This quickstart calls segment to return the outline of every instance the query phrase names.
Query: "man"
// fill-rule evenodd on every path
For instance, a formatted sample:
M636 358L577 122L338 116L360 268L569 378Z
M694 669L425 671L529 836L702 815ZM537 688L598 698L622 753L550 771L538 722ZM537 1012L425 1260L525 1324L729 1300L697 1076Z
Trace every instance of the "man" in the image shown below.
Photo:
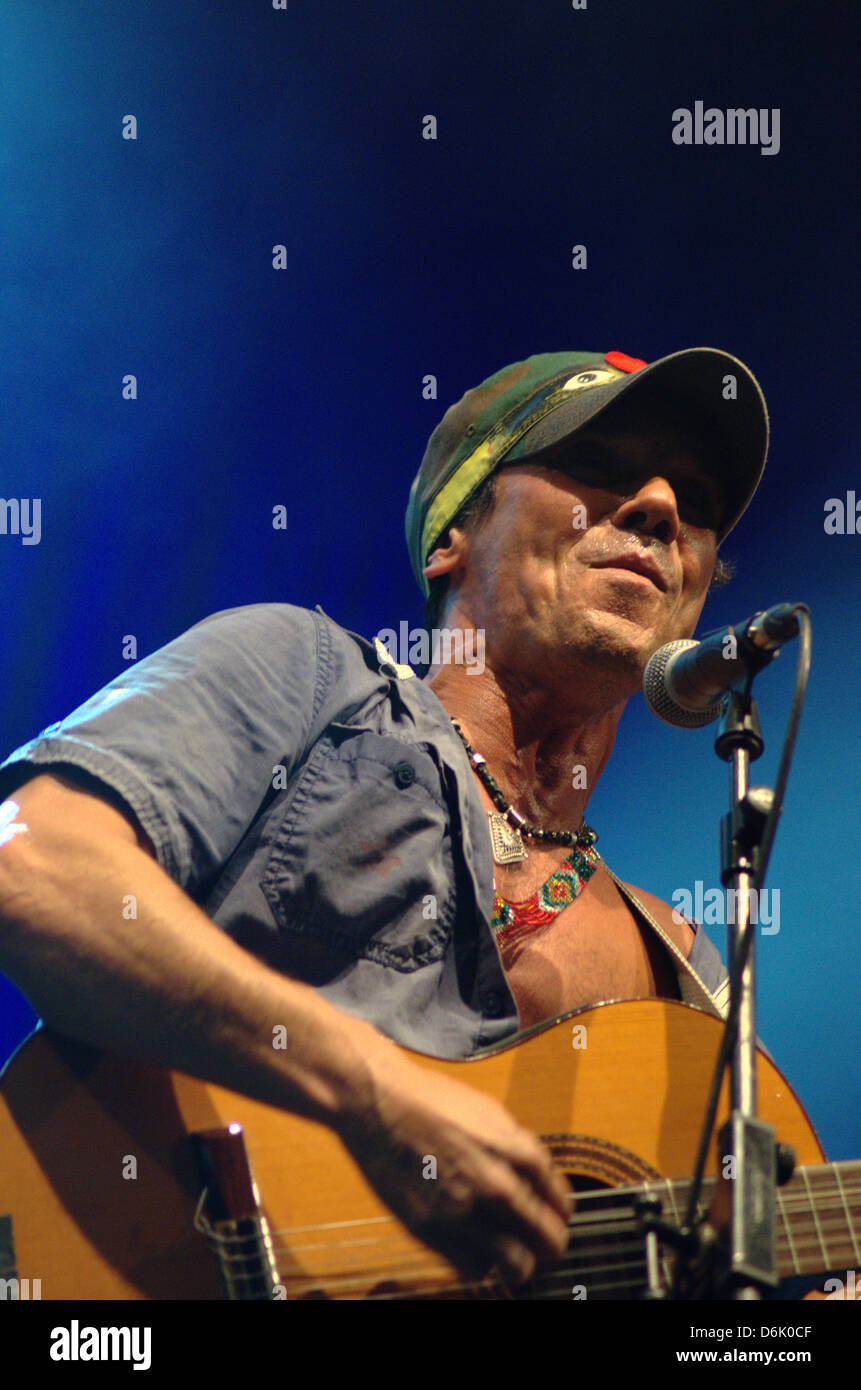
M89 1043L207 1079L331 1125L385 1201L415 1233L470 1273L496 1267L515 1283L566 1245L567 1191L542 1146L491 1099L417 1069L388 1039L440 1056L462 1057L568 1008L604 998L669 995L721 1013L726 971L700 931L675 921L667 905L623 886L600 861L582 811L609 755L619 714L658 645L693 632L717 565L717 546L749 503L765 462L768 417L756 379L732 356L700 348L647 364L619 353L544 354L497 373L450 410L433 435L410 497L406 531L415 574L450 628L485 634L485 669L477 676L450 661L431 666L424 680L318 610L264 604L214 615L149 657L5 761L0 786L0 965L52 1027ZM437 1157L437 1182L421 1181L425 1155ZM283 1026L288 1048L271 1045Z

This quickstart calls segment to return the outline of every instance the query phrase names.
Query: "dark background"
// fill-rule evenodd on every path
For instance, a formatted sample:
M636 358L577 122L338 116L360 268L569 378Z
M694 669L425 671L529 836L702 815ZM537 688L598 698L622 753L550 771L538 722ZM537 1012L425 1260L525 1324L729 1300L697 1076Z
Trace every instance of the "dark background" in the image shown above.
M759 1032L807 1106L831 1159L859 1155L858 645L860 535L826 536L824 502L859 490L855 271L859 233L852 16L849 4L592 1L581 11L566 2L300 4L276 12L263 0L181 4L5 1L2 66L2 494L43 500L40 545L0 534L0 758L69 711L123 669L122 640L133 634L143 657L216 609L267 600L322 606L337 622L367 635L422 618L402 532L405 501L428 435L446 406L497 368L539 351L614 349L650 360L687 346L721 346L749 363L764 387L774 425L770 460L759 496L723 550L739 563L736 581L706 604L703 631L781 600L807 600L814 616L814 670L768 886L781 890L780 933L760 938ZM638 696L625 711L614 756L589 806L606 858L621 876L668 899L676 888L718 884L716 828L727 780L711 749L713 731L675 732L652 719ZM704 104L781 109L780 151L673 144L672 111ZM753 779L773 781L797 650L790 647L758 686L767 751ZM0 1057L23 1035L31 1015L18 994L4 990ZM571 269L571 247L586 244L589 269ZM137 375L139 399L121 399L124 374ZM439 400L422 399L422 377L437 376ZM139 120L137 141L120 138L125 114ZM287 270L272 269L272 246L287 245ZM271 528L275 505L287 506L287 531ZM438 118L437 141L421 138L426 114Z

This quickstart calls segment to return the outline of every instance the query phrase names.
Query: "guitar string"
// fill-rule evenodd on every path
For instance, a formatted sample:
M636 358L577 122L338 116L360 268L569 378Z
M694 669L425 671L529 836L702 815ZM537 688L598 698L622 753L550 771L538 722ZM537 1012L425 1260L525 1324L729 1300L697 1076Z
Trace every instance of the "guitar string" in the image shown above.
M839 1170L835 1167L834 1173L840 1193L843 1207L851 1237L853 1246L854 1258L857 1262L861 1263L861 1250L858 1243L848 1204L846 1198L846 1194L841 1180Z
M609 1290L618 1290L622 1287L626 1288L639 1287L639 1283L622 1285L612 1283L590 1283L587 1289L587 1295L589 1290L594 1294ZM550 1300L564 1297L569 1300L572 1294L568 1282L557 1290L546 1290L541 1293L542 1300ZM371 1292L366 1297L366 1301L389 1301L403 1299L403 1295L395 1292ZM507 1296L512 1300L523 1296L510 1289L502 1282L501 1285L492 1287L501 1289L499 1296ZM424 1289L411 1296L433 1295L439 1291L435 1289ZM471 1285L459 1285L453 1292L470 1291ZM641 1285L646 1286L645 1273Z
M368 1236L361 1239L298 1244L274 1242L276 1248L283 1253L296 1253L323 1248L328 1249L345 1248L355 1245L379 1244L386 1241L387 1236ZM569 1223L569 1229L575 1232L584 1231L584 1240L588 1234L597 1239L616 1233L615 1227L625 1224L632 1225L634 1220L630 1213L625 1213L589 1228L577 1227ZM806 1241L823 1247L815 1226L805 1231L796 1223L795 1237L802 1244ZM845 1228L844 1218L835 1212L830 1220L826 1217L825 1234L834 1237ZM784 1240L789 1248L793 1243L788 1228L777 1228L777 1240ZM231 1235L223 1237L224 1243L247 1241L255 1237L247 1235ZM395 1232L388 1243L395 1244L404 1239L412 1239L406 1230L402 1236ZM810 1215L807 1211L800 1208L788 1214L793 1217ZM271 1236L278 1234L270 1231Z
M601 1283L590 1280L587 1285L582 1285L587 1293L595 1294L609 1290L618 1292L623 1289L629 1290L647 1287L647 1279L643 1263L642 1278L623 1282L616 1281ZM570 1280L566 1279L560 1283L558 1289L542 1288L539 1292L542 1300L548 1300L564 1297L569 1300L572 1295ZM511 1298L526 1297L534 1297L533 1285L535 1281L530 1281L525 1287L525 1292L518 1294L517 1290L513 1291L501 1280L496 1287ZM366 1296L368 1300L383 1300L403 1299L403 1295L395 1292L378 1292L372 1291ZM432 1295L440 1291L433 1288L428 1288L418 1291L419 1297L423 1294ZM460 1292L472 1288L469 1284L456 1286L453 1291Z
M477 1299L483 1297L512 1301L532 1299L535 1295L530 1282L520 1291L512 1289L502 1281L495 1282L487 1278L467 1283L430 1286L410 1290L406 1292L373 1290L364 1294L362 1301L405 1301L426 1298L444 1300L456 1294L464 1293ZM641 1279L625 1282L590 1283L589 1289L593 1295L608 1291L620 1294L621 1290L636 1291L646 1288L645 1271ZM540 1294L541 1301L571 1300L573 1291L567 1279L556 1289L543 1289ZM251 1297L260 1300L271 1301L269 1292L261 1291ZM326 1292L317 1284L309 1284L307 1292L312 1293ZM342 1296L343 1290L337 1290L335 1297Z
M689 1179L674 1180L665 1179L640 1186L605 1188L568 1194L570 1200L581 1206L594 1202L606 1201L611 1194L617 1201L628 1195L635 1197L655 1189L666 1189L666 1195L675 1203L675 1194L686 1198L690 1185ZM814 1178L814 1185L823 1189L830 1174L818 1174L816 1165L812 1168L798 1168L790 1186L776 1189L782 1198L808 1206L810 1200L807 1194L792 1189L809 1175ZM397 1217L387 1215L334 1222L318 1223L277 1229L273 1234L295 1234L305 1231L315 1231L359 1224L380 1223L397 1223ZM838 1196L843 1189L837 1170L842 1168L850 1180L848 1191L853 1195L861 1190L861 1162L853 1160L840 1164L827 1165L837 1176ZM703 1184L703 1198L710 1196L718 1179L709 1176ZM589 1215L577 1211L572 1219L575 1223L581 1215ZM857 1173L849 1172L857 1167Z
M392 1267L390 1263L374 1271L363 1267L354 1274L292 1274L280 1276L279 1282L294 1298L319 1291L328 1291L347 1297L351 1290L367 1290L368 1282L375 1280L381 1284L405 1282L419 1278L445 1281L431 1286L413 1286L392 1296L415 1296L476 1290L477 1281L459 1282L452 1279L452 1268L448 1266L423 1265L418 1267ZM594 1293L598 1287L626 1289L644 1287L647 1281L643 1245L639 1241L632 1251L619 1251L615 1263L599 1262L588 1264L581 1261L546 1274L534 1276L530 1284L530 1293L552 1293L554 1283L569 1289L572 1280ZM234 1273L232 1278L224 1271L229 1286L259 1287L261 1276L240 1271ZM600 1286L597 1281L600 1275L612 1275L612 1282ZM815 1261L807 1272L819 1272ZM622 1258L631 1253L633 1258Z
M449 1279L455 1272L449 1264L416 1263L417 1251L407 1251L400 1266L394 1267L389 1263L371 1270L362 1267L357 1271L344 1272L333 1276L319 1275L304 1271L286 1275L279 1282L305 1285L308 1289L320 1286L321 1281L328 1281L331 1286L337 1285L341 1290L358 1283L367 1284L368 1279L378 1278L382 1283L398 1278L421 1276L427 1278L435 1275ZM574 1273L579 1278L604 1273L618 1274L627 1269L636 1268L645 1282L645 1259L641 1240L632 1246L621 1247L616 1253L618 1257L614 1263L602 1262L591 1264L580 1262L569 1270L554 1269L537 1273L530 1283L550 1284L558 1280L567 1284ZM262 1277L259 1271L237 1271L233 1279L234 1285L242 1282L249 1284L261 1282ZM461 1285L448 1284L447 1288L466 1287L481 1281L472 1279ZM434 1252L428 1252L430 1258Z
M813 1202L810 1195L789 1193L784 1189L776 1189L781 1212L793 1215L809 1216L814 1223L818 1223L820 1215L844 1225L852 1234L852 1221L839 1214L841 1206L846 1210L846 1197L861 1196L861 1178L858 1183L842 1187L838 1200L828 1204L828 1210L824 1210L821 1196ZM271 1237L287 1236L353 1227L376 1225L396 1227L401 1224L395 1216L384 1215L338 1222L321 1223L291 1227L270 1229L269 1233ZM575 1212L568 1222L569 1229L576 1230L595 1223L624 1220L632 1221L636 1218L630 1207L618 1205L604 1207L589 1213ZM572 1199L579 1202L586 1198L606 1198L619 1190L610 1189L594 1193L572 1194ZM227 1232L217 1232L217 1240L224 1243L247 1240L249 1236ZM821 1209L818 1215L814 1205Z
M396 1299L428 1297L443 1298L462 1292L477 1294L483 1291L500 1296L533 1298L538 1294L543 1299L558 1297L571 1298L571 1278L575 1278L586 1293L645 1289L647 1282L643 1247L637 1246L637 1258L612 1265L597 1265L565 1272L557 1271L534 1277L524 1285L520 1294L514 1292L501 1280L494 1284L491 1277L439 1285L413 1287L406 1290L373 1290L365 1293L365 1299ZM333 1288L335 1296L348 1297L351 1288L367 1289L368 1280L375 1276L369 1272L364 1278L333 1280L325 1276L304 1278L304 1288L295 1288L299 1280L294 1277L293 1297L301 1297L303 1293L322 1292ZM448 1277L451 1272L447 1267L423 1268L396 1271L382 1270L377 1276L382 1283L436 1274ZM605 1273L616 1276L611 1282L597 1282L595 1276ZM637 1271L637 1277L618 1277L633 1269ZM250 1276L245 1282L252 1283Z
M622 1224L628 1229L590 1230L591 1241L579 1240L572 1260L563 1261L561 1265L552 1271L550 1277L568 1280L572 1271L576 1271L579 1277L604 1271L618 1273L622 1267L619 1262L621 1257L634 1253L634 1266L642 1270L644 1266L643 1240L639 1234L630 1230L632 1222L631 1212L624 1210ZM380 1244L379 1239L367 1238L363 1241L335 1242L331 1245L279 1247L272 1254L285 1253L292 1256L310 1250L328 1250L351 1245L360 1260L355 1270L345 1269L324 1277L344 1288L350 1280L355 1284L354 1273L359 1273L364 1284L369 1276L366 1252L355 1248L361 1245ZM453 1272L452 1265L438 1263L439 1257L429 1249L423 1262L422 1272L427 1277L437 1274L450 1279ZM405 1277L402 1267L396 1267L384 1242L383 1248L374 1252L378 1261L387 1260L376 1272L381 1279L398 1275ZM286 1274L281 1282L304 1283L306 1290L319 1286L319 1279L307 1271ZM259 1258L255 1249L251 1254L222 1252L222 1264L247 1262L249 1258ZM615 1263L588 1263L593 1251L605 1257L611 1253ZM415 1263L418 1253L413 1247L399 1252L402 1259ZM259 1271L240 1271L237 1276L248 1282L260 1279ZM243 1239L249 1244L253 1237L231 1237L233 1241ZM611 1249L607 1249L607 1236L611 1237ZM626 1237L628 1243L621 1245L621 1237ZM409 1236L405 1231L400 1243ZM449 1283L449 1290L459 1287ZM417 1270L409 1270L408 1274L416 1274ZM395 1243L388 1241L389 1250ZM225 1278L231 1272L225 1268ZM548 1275L536 1276L546 1280Z
M786 1234L795 1273L800 1273L800 1268L796 1251L791 1231L791 1223L786 1220L786 1206L783 1200L783 1195L782 1190L778 1187L776 1191L778 1209L783 1217L783 1229Z
M826 1267L829 1263L829 1259L826 1246L823 1238L819 1221L814 1206L813 1209L813 1216L822 1250L825 1257ZM810 1194L810 1187L805 1170L802 1170L803 1180Z
M283 1279L279 1281L283 1288L290 1281L294 1286L294 1298L303 1291L295 1288L296 1284L303 1284L307 1292L327 1287L334 1288L338 1294L346 1294L350 1288L366 1287L369 1280L376 1278L382 1283L390 1283L400 1279L440 1277L449 1280L453 1270L448 1265L430 1266L421 1265L393 1270L387 1267L378 1271L362 1271L356 1277L344 1276L293 1276L292 1281ZM620 1287L620 1279L599 1286L593 1276L603 1274L619 1275L626 1270L636 1270L639 1276L635 1281L629 1278L624 1281L625 1286L646 1284L645 1261L642 1246L636 1246L636 1257L613 1264L599 1264L565 1272L556 1270L534 1276L527 1284L532 1293L537 1285L550 1290L555 1283L568 1289L572 1276L581 1281L588 1276L588 1289ZM410 1295L449 1293L487 1286L490 1275L483 1278L410 1289ZM233 1285L262 1283L260 1274L239 1274L231 1279ZM383 1296L403 1297L402 1293L380 1293L369 1292L368 1297ZM505 1288L504 1280L498 1282Z
M635 1254L641 1263L645 1260L643 1237L634 1237L630 1243L622 1244L620 1231L615 1244L608 1250L605 1246L580 1248L564 1257L556 1268L559 1274L566 1275L571 1271L583 1272L614 1268L622 1255ZM375 1252L375 1257L381 1276L387 1269L394 1274L397 1259L415 1261L417 1254L413 1249L387 1251L383 1249ZM321 1277L339 1280L350 1278L355 1273L367 1274L370 1269L365 1251L364 1256L351 1267L342 1256L340 1269ZM793 1263L796 1273L801 1273L800 1261L809 1256L818 1258L822 1247L812 1238L795 1252ZM257 1256L256 1252L243 1256L236 1254L228 1255L222 1259L222 1265L227 1267L240 1265ZM316 1277L311 1271L285 1272L280 1281L307 1280ZM432 1264L433 1252L429 1252L426 1264L428 1271L442 1271L443 1267ZM777 1242L779 1256L791 1253L786 1242ZM294 1256L304 1252L293 1250L274 1251L276 1257L281 1254ZM602 1258L597 1263L589 1264L593 1251ZM243 1277L255 1277L252 1272L243 1271ZM444 1269L450 1275L453 1267L445 1264ZM830 1267L831 1261L826 1261L825 1268Z
M638 1238L632 1246L617 1244L612 1251L616 1258L614 1264L604 1261L588 1264L588 1247L578 1249L574 1263L566 1262L550 1271L534 1276L531 1286L552 1287L553 1281L559 1281L567 1287L572 1277L588 1280L588 1287L596 1292L595 1276L606 1272L616 1276L614 1284L600 1287L620 1287L619 1276L627 1269L636 1268L639 1275L636 1285L645 1284L645 1261L642 1238ZM436 1257L429 1250L427 1260L419 1267L405 1270L401 1267L393 1268L391 1262L376 1271L369 1271L366 1266L361 1266L359 1280L349 1271L332 1275L314 1275L304 1271L283 1276L279 1282L293 1286L304 1285L304 1290L310 1292L326 1284L344 1293L351 1286L364 1285L375 1275L381 1280L414 1277L421 1274L426 1278L436 1275L450 1279L452 1266L429 1263ZM465 1283L449 1283L443 1287L450 1293L477 1288L476 1280ZM248 1284L260 1279L259 1273L240 1272L234 1282L243 1281ZM424 1291L412 1288L408 1296L418 1296ZM424 1290L428 1294L440 1292L435 1286ZM416 1251L403 1254L411 1256L414 1263ZM621 1257L634 1254L633 1261ZM810 1241L812 1247L818 1242Z
M339 1251L348 1259L347 1250L365 1254L359 1247L376 1245L375 1255L387 1255L390 1251L406 1253L411 1259L416 1257L415 1242L406 1230L399 1240L381 1241L370 1238L348 1242L342 1242L297 1245L271 1245L272 1253L290 1256L322 1251L330 1252ZM583 1257L593 1248L603 1249L603 1243L624 1238L634 1240L640 1249L643 1245L642 1232L630 1229L630 1221L618 1228L611 1227L593 1233L590 1240L578 1240L576 1246L567 1250L565 1256ZM248 1248L244 1251L219 1251L220 1257L227 1263L240 1263L256 1257L261 1242L256 1234L242 1238ZM428 1246L429 1257L434 1255Z
M475 1290L476 1284L463 1284L397 1292L370 1292L365 1295L366 1299L400 1299L423 1296L438 1296L456 1292ZM622 1289L633 1290L645 1289L647 1285L645 1260L642 1255L637 1265L642 1275L636 1280L616 1281L602 1284L591 1281L584 1287L587 1294L611 1290L618 1291ZM570 1272L568 1277L560 1279L558 1291L546 1286L547 1278L542 1281L545 1286L540 1292L541 1299L570 1298ZM524 1297L534 1297L534 1285L540 1280L536 1277L524 1286ZM596 1267L596 1272L620 1272L623 1266ZM511 1293L503 1283L501 1288L509 1297L516 1298L521 1295ZM578 1270L573 1272L578 1279L582 1279L583 1273ZM557 1278L554 1272L550 1279ZM809 1274L818 1272L810 1269Z
M836 1257L829 1254L827 1241L830 1237L833 1245L840 1245L845 1239L843 1219L835 1214L834 1219L824 1225L820 1220L802 1230L798 1225L793 1236L788 1225L778 1230L776 1243L779 1254L788 1256L796 1271L801 1273L799 1260L817 1252L825 1256L825 1267L830 1267ZM404 1241L411 1239L406 1231L401 1235L394 1231L391 1237L368 1236L348 1241L335 1241L286 1245L276 1241L271 1242L273 1257L285 1256L290 1258L322 1251L331 1254L339 1250L342 1260L348 1259L348 1250L366 1258L369 1245L376 1247L374 1254L379 1258L403 1248ZM642 1249L642 1234L629 1231L633 1221L629 1212L625 1213L589 1231L590 1241L583 1234L566 1253L563 1262L585 1260L594 1241L619 1241L622 1236L630 1233ZM212 1238L223 1265L245 1262L250 1258L249 1251L225 1248L231 1245L257 1243L257 1235L220 1235ZM799 1208L800 1216L812 1217L810 1212Z
M619 1260L615 1264L601 1263L554 1270L534 1276L525 1287L525 1297L532 1297L537 1291L544 1297L554 1297L554 1283L565 1292L558 1295L568 1298L572 1276L579 1281L585 1280L584 1289L593 1293L609 1290L645 1288L647 1280L642 1242L638 1242L634 1248L634 1260ZM337 1295L347 1296L350 1288L365 1288L375 1273L381 1282L437 1275L449 1279L452 1271L449 1266L425 1266L417 1268L392 1270L389 1266L375 1272L363 1271L361 1277L294 1275L281 1279L281 1284L292 1283L294 1296L333 1288ZM405 1291L369 1292L364 1297L394 1299L448 1296L460 1292L476 1292L483 1290L517 1298L500 1279L499 1285L488 1284L488 1275L482 1280L471 1280L409 1289ZM598 1283L595 1276L608 1273L615 1277L611 1283ZM258 1276L241 1274L234 1284L243 1281L250 1285ZM631 1269L637 1270L637 1279L619 1278ZM629 1252L620 1250L619 1255Z
M636 1270L636 1277L617 1278L602 1284L590 1274L589 1283L582 1286L588 1290L646 1286L645 1264L642 1260L621 1266L595 1267L595 1274L606 1273L617 1276L627 1269ZM509 1288L502 1279L486 1276L482 1279L420 1285L409 1290L410 1296L449 1294L489 1287ZM324 1279L306 1279L302 1289L290 1288L292 1300L312 1291L332 1289L339 1297L349 1296L351 1290L366 1289L369 1280L375 1277L372 1273L365 1279L342 1280L337 1283ZM451 1271L445 1268L434 1270L419 1267L400 1270L395 1274L380 1273L375 1276L380 1284L395 1284L400 1280L431 1278L436 1274L442 1279L449 1279ZM527 1286L531 1297L537 1292L552 1293L555 1287L570 1289L572 1276L582 1283L585 1276L579 1270L563 1278L530 1280ZM366 1297L404 1297L403 1291L382 1288L366 1292ZM238 1289L242 1281L241 1277L233 1282L234 1289Z
M623 1245L621 1242L611 1250L595 1246L595 1253L603 1258L605 1267L610 1267L606 1257L632 1253L638 1253L642 1259L646 1258L643 1253L644 1243L641 1237ZM559 1267L574 1268L581 1265L586 1266L592 1252L587 1250L578 1250L576 1259L570 1260L562 1259ZM415 1261L418 1253L413 1249L408 1248L397 1253L401 1259L409 1259ZM352 1274L355 1270L342 1267L334 1276L338 1278ZM301 1278L311 1277L310 1272L303 1270L286 1276ZM379 1262L382 1269L382 1261L386 1256L386 1252L382 1252ZM364 1270L366 1265L357 1265L357 1269ZM433 1257L432 1251L427 1258L428 1263ZM386 1266L392 1263L390 1256ZM233 1263L239 1263L234 1258Z
M618 1288L621 1271L631 1267L631 1262L620 1263L618 1257L633 1249L636 1256L634 1265L641 1274L637 1284L645 1283L643 1239L638 1233L634 1247L619 1245L621 1231L613 1229L613 1225L630 1224L635 1218L629 1207L605 1207L590 1213L576 1212L569 1222L569 1228L582 1230L587 1223L593 1225L589 1235L617 1240L613 1252L617 1257L616 1264L586 1264L590 1247L581 1238L574 1253L574 1263L565 1260L548 1275L536 1275L530 1283L552 1288L547 1280L562 1280L567 1287L573 1275L580 1279L587 1278L593 1293L605 1288ZM785 1189L777 1189L778 1204L783 1215L788 1211L811 1219L815 1227L809 1234L796 1230L801 1246L818 1247L828 1264L830 1260L825 1236L834 1234L828 1225L824 1229L813 1202L813 1189L805 1169L799 1169L797 1176L804 1184L806 1190L793 1195ZM834 1211L834 1218L849 1230L854 1250L858 1251L847 1200L861 1190L861 1183L849 1182L848 1187L843 1183L836 1165L829 1165L834 1175L841 1205L847 1220ZM287 1234L349 1226L396 1225L396 1217L382 1216L337 1223L321 1223L316 1226L284 1228L272 1234ZM224 1249L225 1245L239 1241L249 1241L248 1237L213 1232L211 1238L219 1249L222 1265L249 1258ZM787 1247L795 1270L799 1272L798 1250L793 1240L789 1223L785 1222L778 1234L779 1255ZM421 1268L405 1272L401 1268L397 1272L400 1278L414 1277L420 1273L426 1278L436 1275L449 1278L453 1268L449 1265L430 1265L426 1262ZM589 1193L571 1193L571 1200L582 1206L592 1201L607 1200L611 1192L617 1198L625 1189L600 1189ZM646 1184L644 1189L627 1189L633 1192L648 1191L660 1186L676 1208L676 1189L681 1194L685 1185L684 1181L663 1180L660 1184ZM309 1292L320 1289L321 1280L306 1272L285 1275L294 1290L301 1284ZM346 1289L348 1279L357 1284L350 1270L339 1274L323 1276L323 1280L342 1291ZM449 1283L443 1286L446 1293L452 1294L462 1290L474 1291L484 1286L473 1280L465 1284ZM330 1242L328 1248L380 1244L380 1237L367 1237L353 1242ZM595 1285L594 1276L606 1272L616 1275L616 1282L605 1285ZM813 1168L814 1184L821 1192L832 1173L820 1174ZM294 1255L310 1247L292 1247L278 1246L272 1253ZM408 1291L408 1297L420 1297L422 1293L437 1294L440 1290L435 1287L424 1290L412 1289ZM236 1278L248 1284L260 1276L253 1273L237 1272ZM381 1279L394 1277L395 1272L390 1266L380 1272ZM402 1293L368 1296L402 1298ZM367 1284L368 1272L362 1269L362 1282ZM229 1280L230 1272L225 1268L225 1278ZM435 1259L434 1253L429 1251L429 1259ZM710 1186L714 1185L715 1179L710 1179ZM852 1167L861 1167L853 1161Z
M571 1268L578 1264L584 1264L594 1250L603 1255L617 1255L624 1249L643 1251L643 1237L638 1233L630 1232L632 1244L623 1248L622 1237L630 1233L617 1231L602 1233L602 1241L615 1240L613 1247L608 1249L603 1245L591 1245L577 1244L576 1250L566 1252L561 1259L561 1268ZM812 1236L796 1245L793 1252L788 1241L780 1240L775 1242L780 1255L789 1255L796 1269L801 1260L823 1251L821 1243ZM320 1250L328 1254L334 1254L334 1250L326 1245L311 1247L274 1247L273 1256L295 1258L299 1255L319 1254ZM409 1247L397 1247L393 1244L388 1247L378 1248L371 1257L380 1261L402 1257L416 1259L416 1251ZM225 1266L246 1264L251 1258L257 1258L257 1252L224 1251L219 1255ZM342 1272L348 1272L350 1255L342 1247L338 1247ZM367 1252L355 1247L351 1253L367 1260ZM834 1261L829 1257L826 1268ZM365 1268L361 1264L355 1268Z
M603 1273L614 1273L617 1277L626 1267L636 1267L645 1283L645 1259L642 1238L636 1238L633 1244L615 1244L610 1252L600 1247L602 1255L612 1254L615 1258L612 1264L605 1259L592 1264L588 1262L590 1247L578 1247L574 1261L566 1261L545 1274L534 1276L533 1283L539 1282L546 1286L551 1281L558 1279L567 1284L572 1276L589 1279L589 1287L594 1287L594 1276ZM389 1262L375 1271L369 1271L366 1265L361 1265L356 1273L361 1276L360 1282L366 1285L369 1278L405 1278L421 1273L430 1278L435 1274L451 1278L452 1266L429 1263L437 1257L429 1250L428 1258L422 1266L405 1271ZM309 1291L326 1282L332 1287L337 1286L342 1290L357 1281L352 1270L345 1270L339 1273L315 1275L306 1271L284 1274L280 1283L301 1284ZM250 1283L260 1278L259 1273L243 1271L237 1273L237 1279ZM415 1263L416 1251L402 1252L405 1260L409 1257ZM458 1288L471 1286L450 1283L447 1287L452 1292ZM625 1259L630 1253L634 1255L633 1261Z

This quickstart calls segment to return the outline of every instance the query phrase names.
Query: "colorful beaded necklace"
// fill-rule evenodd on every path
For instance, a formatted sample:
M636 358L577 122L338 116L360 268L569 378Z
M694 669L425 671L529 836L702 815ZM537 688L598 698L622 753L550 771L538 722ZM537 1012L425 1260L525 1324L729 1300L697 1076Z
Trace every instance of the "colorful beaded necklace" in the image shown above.
M511 967L520 953L527 937L539 929L549 924L574 901L593 874L601 859L594 848L589 847L582 850L574 850L529 899L516 901L505 900L494 888L493 908L491 926L506 969Z
M451 721L467 751L471 764L502 814L515 829L521 846L521 853L497 855L497 841L493 836L494 856L501 864L525 857L520 836L525 836L547 842L572 846L572 852L528 899L513 901L505 899L497 892L495 881L491 925L505 968L510 968L520 953L527 938L534 932L550 923L575 900L598 867L600 857L594 847L598 834L583 821L577 833L562 831L545 831L528 825L521 816L510 807L487 769L483 757L471 747L455 719ZM495 818L488 812L493 833Z

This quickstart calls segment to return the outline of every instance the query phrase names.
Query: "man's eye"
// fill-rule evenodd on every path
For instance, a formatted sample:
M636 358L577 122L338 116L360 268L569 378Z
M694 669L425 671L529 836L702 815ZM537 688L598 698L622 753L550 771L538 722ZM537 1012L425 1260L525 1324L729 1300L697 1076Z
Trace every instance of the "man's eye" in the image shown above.
M579 451L576 455L567 460L563 467L575 479L597 486L602 486L611 491L618 486L622 479L622 469L605 455Z
M594 448L584 442L577 449L547 456L547 466L559 469L576 481L591 487L624 496L633 494L643 481L610 452L599 447ZM721 515L721 507L710 491L704 488L695 480L678 479L673 485L680 518L692 526L704 529L717 529Z
M716 529L718 523L717 506L711 497L697 489L685 489L676 489L677 506L681 519L697 527L709 529Z

